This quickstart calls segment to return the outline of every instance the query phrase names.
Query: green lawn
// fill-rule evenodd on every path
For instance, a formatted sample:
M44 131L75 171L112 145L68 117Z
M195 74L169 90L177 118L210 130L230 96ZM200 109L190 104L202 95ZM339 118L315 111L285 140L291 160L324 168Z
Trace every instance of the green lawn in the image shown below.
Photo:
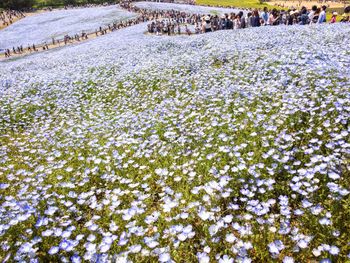
M259 9L269 5L265 4L267 3L260 3L260 1L258 0L197 0L196 3L196 4L201 5L210 5L217 6L215 5L227 6L231 6L249 8L257 8Z

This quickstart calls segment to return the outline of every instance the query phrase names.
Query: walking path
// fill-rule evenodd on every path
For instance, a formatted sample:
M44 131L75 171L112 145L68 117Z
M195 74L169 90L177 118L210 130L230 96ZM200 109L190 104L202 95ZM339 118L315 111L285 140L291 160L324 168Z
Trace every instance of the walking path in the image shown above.
M46 12L46 10L39 10L31 12L26 12L23 13L22 12L23 16L13 16L11 19L11 23L8 17L6 16L5 20L0 20L0 30L2 30L13 24L18 21L26 17L28 17L39 14ZM2 13L4 13L3 11Z
M94 33L90 33L85 35L86 37L82 39L78 38L81 40L74 39L68 40L65 45L64 41L55 41L55 43L51 43L46 45L39 45L35 46L36 50L37 51L34 51L32 46L30 50L27 48L23 49L23 52L15 53L11 53L11 56L8 58L5 57L5 54L0 54L0 60L9 59L23 56L40 52L48 51L48 50L62 47L73 44L80 43L89 39L93 39L97 37L98 36Z

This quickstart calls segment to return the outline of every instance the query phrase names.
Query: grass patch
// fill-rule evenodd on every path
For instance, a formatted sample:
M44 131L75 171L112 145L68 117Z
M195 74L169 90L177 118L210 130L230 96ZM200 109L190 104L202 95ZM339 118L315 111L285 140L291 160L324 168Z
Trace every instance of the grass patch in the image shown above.
M221 1L217 0L197 0L196 3L196 4L201 5L220 6L233 6L239 8L254 8L261 9L265 7L283 9L280 7L275 6L277 7L267 5L267 4L257 0L246 0L242 1L238 0L225 0Z

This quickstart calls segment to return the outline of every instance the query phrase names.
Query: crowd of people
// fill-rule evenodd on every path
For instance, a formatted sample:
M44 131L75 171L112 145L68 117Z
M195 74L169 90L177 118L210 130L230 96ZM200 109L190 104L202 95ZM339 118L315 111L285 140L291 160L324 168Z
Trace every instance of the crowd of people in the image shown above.
M185 4L190 5L195 5L195 0L163 0L160 2L169 3ZM159 2L159 0L148 0L151 2Z
M0 19L1 23L0 27L6 27L10 25L16 21L17 20L25 17L25 15L23 12L14 10L2 10L4 11L0 11Z
M100 36L119 29L146 22L151 22L147 25L148 33L159 35L164 35L187 34L187 35L205 33L220 30L240 29L252 27L284 25L295 25L320 24L328 22L333 23L337 21L337 13L334 12L330 21L327 21L326 16L327 6L320 7L314 6L308 11L304 6L299 10L294 9L286 11L273 9L269 11L266 7L262 10L251 10L241 11L237 13L224 14L220 16L216 15L206 15L194 14L173 10L155 10L143 9L133 5L130 0L120 1L120 6L130 12L138 13L138 17L131 19L113 23L103 27L99 27L95 32L76 34L73 36L66 35L63 39L52 39L52 46L66 45L88 39L90 35ZM15 48L5 50L5 57L9 57L14 54L19 54L35 52L49 49L49 45L45 43L39 46L29 44L25 50L22 46ZM350 15L350 5L345 10L340 22L350 22L349 13ZM25 15L16 11L11 16ZM5 16L9 17L10 13Z
M245 12L241 11L237 13L224 14L220 16L216 15L207 15L203 16L199 15L189 14L172 10L173 11L158 11L161 18L155 17L149 25L148 23L148 32L157 35L164 34L168 35L185 33L189 35L193 33L197 34L220 30L239 29L264 26L291 25L303 25L328 23L334 23L338 21L343 22L350 22L349 14L350 12L350 6L344 9L344 15L338 20L338 12L333 12L330 21L327 21L326 14L327 10L326 6L319 7L313 6L311 10L307 10L307 8L303 7L299 10L294 9L289 11L273 9L268 11L267 7L260 11L256 9L251 11L251 10ZM193 32L189 30L188 24L194 28ZM181 28L181 24L184 29L183 31Z

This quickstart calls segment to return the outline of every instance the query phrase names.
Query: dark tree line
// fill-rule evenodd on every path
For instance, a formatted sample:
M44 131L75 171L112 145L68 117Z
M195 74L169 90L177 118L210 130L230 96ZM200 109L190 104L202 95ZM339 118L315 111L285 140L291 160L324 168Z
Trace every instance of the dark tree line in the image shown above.
M1 8L14 9L24 9L31 8L36 4L36 0L0 0L0 6Z
M113 3L118 2L118 0L0 0L0 8L9 9L13 9L18 10L34 8L39 8L52 6L53 7L61 6L76 5L94 4Z

